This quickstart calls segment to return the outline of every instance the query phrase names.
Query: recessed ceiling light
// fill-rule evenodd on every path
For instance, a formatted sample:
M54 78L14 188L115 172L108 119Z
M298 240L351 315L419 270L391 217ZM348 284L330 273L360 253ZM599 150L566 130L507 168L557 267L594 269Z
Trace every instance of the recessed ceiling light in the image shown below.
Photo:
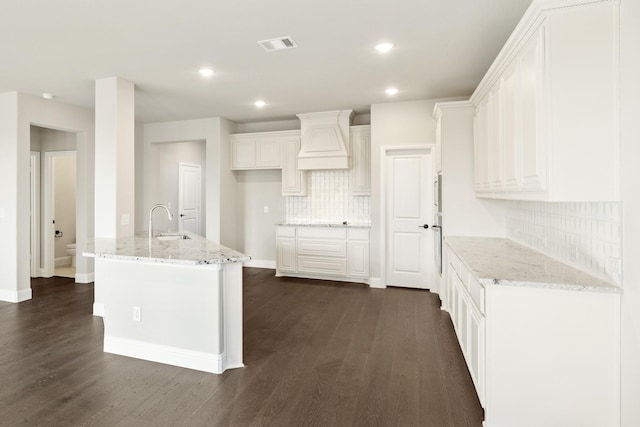
M390 43L381 43L377 45L376 44L375 48L378 52L382 53L386 53L388 52L394 48L394 44Z
M55 96L54 94L48 93L42 93L42 97L45 99L50 100L54 98Z
M391 87L393 88L387 88L385 91L386 94L390 96L393 96L397 94L399 89Z
M203 68L199 70L199 73L204 77L211 77L214 73L214 71L212 69L208 68Z
M263 100L258 100L253 104L258 108L264 108L262 107L266 106L266 102Z

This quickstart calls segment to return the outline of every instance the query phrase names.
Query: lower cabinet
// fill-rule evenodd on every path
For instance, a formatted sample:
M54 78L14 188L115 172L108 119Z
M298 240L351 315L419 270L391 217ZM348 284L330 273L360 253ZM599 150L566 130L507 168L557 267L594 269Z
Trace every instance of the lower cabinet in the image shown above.
M443 248L446 265L444 287L441 291L443 308L449 312L459 343L485 415L484 427L514 426L607 426L620 425L618 393L619 387L619 295L615 293L581 291L531 286L512 286L501 284L483 285L447 243Z
M482 286L471 276L469 271L451 250L445 249L446 274L443 306L450 313L456 334L480 401L484 407L484 317L483 313L474 300L470 290L480 288L479 292L484 292Z
M297 226L277 226L276 238L277 248L276 276L287 276L363 282L369 277L369 230L365 228Z

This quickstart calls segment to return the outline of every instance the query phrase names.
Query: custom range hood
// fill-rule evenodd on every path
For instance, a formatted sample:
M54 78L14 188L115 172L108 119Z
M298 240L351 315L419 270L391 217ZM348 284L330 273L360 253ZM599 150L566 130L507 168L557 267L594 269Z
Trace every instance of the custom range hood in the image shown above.
M301 114L297 115L301 122L301 149L298 156L298 170L307 170L348 169L351 167L349 129L354 114L352 110L338 110L325 112Z

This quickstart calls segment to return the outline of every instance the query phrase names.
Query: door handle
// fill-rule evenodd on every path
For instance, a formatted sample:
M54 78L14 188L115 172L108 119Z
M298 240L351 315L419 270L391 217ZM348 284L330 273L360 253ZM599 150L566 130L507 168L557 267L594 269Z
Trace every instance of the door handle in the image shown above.
M178 216L183 217L186 215L181 213L181 214Z
M426 224L418 226L420 228L428 229L429 227L429 225Z

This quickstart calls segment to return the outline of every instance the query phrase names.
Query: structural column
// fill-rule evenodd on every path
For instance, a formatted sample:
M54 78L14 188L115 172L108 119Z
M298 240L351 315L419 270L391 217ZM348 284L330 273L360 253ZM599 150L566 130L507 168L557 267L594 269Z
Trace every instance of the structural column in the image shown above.
M135 190L135 120L134 83L116 77L96 80L95 115L95 237L107 237L111 238L134 235Z

